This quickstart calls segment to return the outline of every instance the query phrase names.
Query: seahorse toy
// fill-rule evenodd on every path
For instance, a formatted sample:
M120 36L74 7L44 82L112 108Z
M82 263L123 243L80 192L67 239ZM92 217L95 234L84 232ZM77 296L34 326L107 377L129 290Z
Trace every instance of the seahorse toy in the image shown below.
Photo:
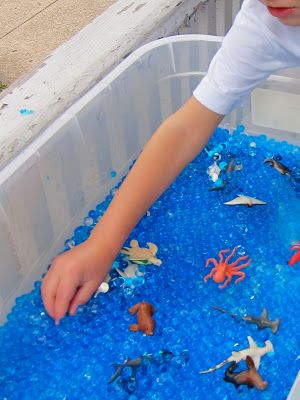
M296 253L294 253L288 262L288 263L290 266L294 266L295 263L299 261L300 261L300 242L295 244L290 248L291 251L296 250L297 250Z
M137 319L138 323L136 324L131 324L129 328L132 331L136 332L141 331L145 333L145 335L149 336L153 336L154 334L155 323L152 317L156 310L150 303L145 302L141 302L136 304L130 308L128 309L129 313L133 315L137 313Z

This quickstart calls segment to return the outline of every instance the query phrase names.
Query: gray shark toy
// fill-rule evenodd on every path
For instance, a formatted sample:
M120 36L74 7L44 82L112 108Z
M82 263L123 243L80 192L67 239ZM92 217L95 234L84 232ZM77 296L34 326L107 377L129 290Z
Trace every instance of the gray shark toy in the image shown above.
M274 159L274 157L270 158L268 158L264 160L264 164L268 164L269 165L275 169L283 175L286 175L291 177L291 170L286 166L280 162Z
M226 313L230 315L235 319L239 320L243 320L247 322L247 323L251 323L257 325L259 331L260 330L267 328L271 329L272 333L276 334L279 328L280 323L280 319L278 317L277 319L273 321L268 319L267 311L264 307L261 314L259 317L251 316L253 315L240 316L217 306L212 306L212 308L223 313Z

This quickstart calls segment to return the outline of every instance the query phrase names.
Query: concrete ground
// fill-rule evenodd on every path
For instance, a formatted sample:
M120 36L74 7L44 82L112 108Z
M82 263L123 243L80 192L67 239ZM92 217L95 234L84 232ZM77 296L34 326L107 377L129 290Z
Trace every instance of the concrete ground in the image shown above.
M115 2L117 0L6 0L2 0L0 7L0 92L2 84L9 85L14 82L25 74L29 73L43 61L51 51L67 40L80 30Z

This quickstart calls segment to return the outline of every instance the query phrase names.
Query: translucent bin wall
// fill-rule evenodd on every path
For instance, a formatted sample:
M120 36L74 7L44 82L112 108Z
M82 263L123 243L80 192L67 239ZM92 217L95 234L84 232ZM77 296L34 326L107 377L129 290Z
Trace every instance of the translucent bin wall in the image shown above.
M130 164L137 156L148 139L163 119L181 106L207 71L209 63L221 44L221 38L201 35L186 35L166 38L148 44L133 53L87 93L50 126L24 151L0 172L0 289L1 321L3 322L16 297L31 289L34 281L39 279L54 256L63 249L64 240L70 236L74 228L81 223L88 210L104 199L106 195L126 173ZM297 70L273 77L257 89L244 105L226 118L224 125L233 127L238 123L244 123L251 132L263 132L300 145L300 123L297 117L300 113L300 80ZM112 178L110 172L116 170L117 176ZM282 102L278 108L277 100Z

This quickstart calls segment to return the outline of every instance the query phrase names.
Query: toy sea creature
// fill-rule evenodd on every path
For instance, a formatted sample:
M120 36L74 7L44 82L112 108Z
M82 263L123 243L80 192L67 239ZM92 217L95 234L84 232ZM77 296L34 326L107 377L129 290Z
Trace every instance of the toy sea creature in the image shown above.
M121 374L124 368L129 367L131 368L132 372L132 373L129 379L134 380L135 379L138 367L140 367L144 361L145 360L151 360L152 358L152 354L147 354L134 359L129 359L124 362L124 364L113 364L116 369L115 373L113 375L108 383L113 383Z
M259 369L260 361L261 357L270 352L275 352L271 341L269 340L265 341L265 347L258 347L251 336L247 337L249 345L249 348L239 351L240 352L233 351L231 356L219 364L214 367L204 371L198 372L201 374L212 372L222 367L226 364L234 361L238 363L242 360L246 360L246 357L249 356L252 358L256 369Z
M97 297L98 294L101 293L106 293L109 291L110 287L109 283L114 281L116 280L116 276L112 278L110 273L115 270L119 265L120 264L116 261L114 261L112 265L111 270L107 275L103 281L98 288L94 296Z
M280 162L276 160L272 157L273 158L268 158L265 160L264 161L264 165L265 163L269 165L275 169L279 172L281 173L279 174L291 176L291 170L283 164Z
M223 203L226 205L244 205L250 207L254 205L263 205L268 204L265 202L252 197L241 195L237 195L239 196L230 201Z
M102 282L98 288L95 294L95 298L96 296L97 298L98 294L103 293L107 293L109 290L109 284L106 282Z
M130 245L132 247L125 247L119 252L122 254L126 255L127 259L132 261L136 263L137 264L141 264L145 265L152 264L159 266L161 265L162 261L156 257L157 251L158 251L158 247L153 243L149 242L147 242L148 248L143 248L139 247L139 244L137 240L131 240Z
M228 182L227 180L223 180L221 184L217 186L218 185L215 185L209 188L209 191L217 191L222 190L227 186Z
M291 251L296 250L297 250L296 253L294 253L288 262L288 263L290 266L294 266L295 263L299 261L300 261L300 243L295 243L290 249Z
M268 385L268 382L264 381L256 369L253 361L250 356L246 356L246 362L248 369L244 371L238 372L234 372L238 367L237 362L233 361L226 370L225 373L224 381L234 384L237 389L241 385L247 385L249 389L255 387L260 390L265 390Z
M138 323L136 324L131 324L129 328L131 329L129 330L136 332L141 331L145 333L145 335L149 336L153 336L154 335L154 331L155 323L152 317L152 316L156 311L156 309L149 303L145 302L141 302L136 304L130 308L128 309L129 313L133 315L137 313L137 319Z
M215 191L222 190L227 186L228 182L228 180L224 179L223 180L219 177L223 169L224 171L224 168L227 176L234 171L237 171L242 169L243 168L242 164L236 165L235 166L234 159L231 159L229 163L221 162L219 166L216 162L216 160L208 169L208 173L211 179L215 184L210 188L208 189L211 191Z
M221 172L221 168L218 165L216 161L214 161L214 163L210 166L208 168L207 172L210 178L213 182L216 182L218 179Z
M101 293L106 293L108 292L110 287L109 286L109 282L111 281L111 277L110 274L108 274L98 288L94 296L96 297Z
M213 280L218 283L222 283L225 280L224 284L218 286L220 289L225 288L230 281L231 281L233 276L236 275L240 276L235 282L235 284L239 282L245 278L245 273L239 270L246 267L251 263L252 259L250 259L245 263L238 266L238 263L243 260L246 260L249 256L247 255L240 257L234 262L231 264L228 263L235 253L238 247L237 245L228 257L224 261L223 253L229 252L229 249L219 251L218 255L220 259L219 263L215 258L209 258L206 262L206 268L210 263L214 263L214 267L209 274L204 277L204 282L206 283L208 279L213 277Z
M131 368L131 374L127 380L127 381L131 382L136 380L136 375L139 369L142 365L146 365L150 363L157 366L169 364L176 357L182 367L189 359L189 350L184 350L179 353L175 354L167 349L162 349L157 353L153 354L147 353L135 359L128 359L122 364L112 364L117 369L111 378L108 383L112 383L118 379L121 375L124 368Z
M227 165L226 168L226 173L229 174L234 171L238 171L243 169L243 165L241 164L237 164L236 166L235 161L235 160L233 157Z
M131 279L139 276L143 276L144 274L143 272L139 271L139 269L138 265L130 263L125 269L126 270L122 271L118 268L116 268L116 269L120 276L121 276L125 279Z
M267 328L271 329L272 333L275 334L277 333L280 323L280 319L278 318L274 321L268 319L267 312L266 308L263 308L261 315L259 317L251 316L253 315L240 316L224 309L216 306L212 306L212 308L223 313L226 313L230 315L235 319L239 320L243 320L247 322L247 323L251 323L257 325L258 330L261 330Z
M138 265L134 264L128 264L128 265L124 271L122 271L118 268L116 268L116 270L121 277L122 277L124 282L121 286L129 287L130 288L134 288L143 285L145 281L143 277L145 273L141 271L140 270Z

